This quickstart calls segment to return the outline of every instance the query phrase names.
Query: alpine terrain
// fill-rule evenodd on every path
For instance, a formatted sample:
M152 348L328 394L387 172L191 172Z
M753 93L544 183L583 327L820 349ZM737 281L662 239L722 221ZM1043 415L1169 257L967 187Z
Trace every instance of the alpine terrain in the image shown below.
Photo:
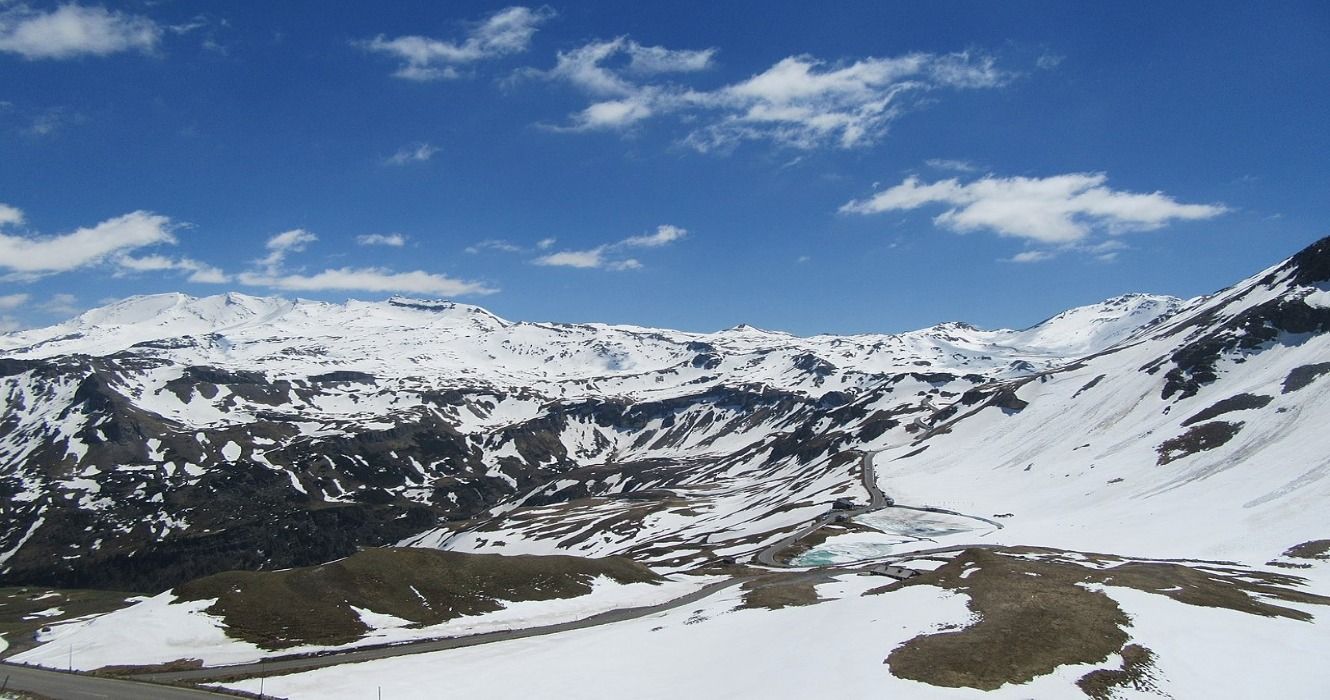
M1191 300L1136 293L1069 310L1025 330L986 330L955 321L903 334L799 337L744 325L708 334L619 325L512 322L465 303L401 298L340 304L229 294L199 298L176 294L130 297L55 326L0 335L0 583L9 587L8 661L308 697L438 697L442 677L451 696L520 697L1205 697L1216 693L1313 697L1330 685L1322 660L1330 644L1330 525L1322 509L1330 493L1330 238L1229 287ZM94 611L66 603L89 590L125 592Z

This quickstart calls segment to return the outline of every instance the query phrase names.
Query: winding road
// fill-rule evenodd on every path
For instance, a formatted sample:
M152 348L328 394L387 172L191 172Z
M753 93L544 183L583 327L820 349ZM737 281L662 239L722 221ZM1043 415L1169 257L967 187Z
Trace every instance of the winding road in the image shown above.
M965 544L917 550L860 561L735 578L709 583L688 594L660 604L612 610L575 621L542 626L339 651L313 655L269 659L262 662L166 672L151 672L135 675L130 680L114 679L0 663L0 676L7 674L10 689L29 691L53 698L142 698L148 700L168 700L209 697L233 697L223 692L165 684L241 679L249 677L286 674L331 666L549 635L641 618L692 604L725 589L749 582L780 579L787 581L859 571L867 564L896 561L990 545ZM931 507L896 505L879 488L872 461L881 450L861 453L861 480L870 497L867 505L855 509L830 512L792 534L760 550L754 557L755 563L778 569L798 568L777 560L780 552L842 516L855 517L891 507L969 517L1001 528L1003 524L984 518Z

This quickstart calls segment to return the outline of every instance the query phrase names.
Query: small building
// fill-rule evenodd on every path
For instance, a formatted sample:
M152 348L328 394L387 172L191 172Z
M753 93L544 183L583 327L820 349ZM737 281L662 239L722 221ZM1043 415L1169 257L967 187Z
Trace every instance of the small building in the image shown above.
M860 507L858 503L852 499L847 497L836 498L832 505L832 510L854 510Z
M869 568L869 573L876 575L887 576L899 580L905 580L920 575L920 571L910 568L892 565L877 565Z

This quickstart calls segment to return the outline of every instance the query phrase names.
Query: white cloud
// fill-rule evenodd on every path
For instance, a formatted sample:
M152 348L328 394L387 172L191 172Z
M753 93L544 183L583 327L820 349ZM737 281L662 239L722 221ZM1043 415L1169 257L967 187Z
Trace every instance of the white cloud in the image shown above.
M384 164L399 166L417 162L429 161L440 150L428 143L420 143L404 147L384 160Z
M618 245L633 247L660 247L684 238L688 235L686 230L672 225L660 225L655 233L630 237L622 241Z
M626 248L657 248L685 238L687 234L687 230L671 225L660 225L654 233L629 237L614 243L606 244L585 250L562 251L540 256L532 261L535 265L567 267L586 269L604 269L618 271L640 269L644 266L637 258L623 257L619 252ZM554 239L546 239L552 245Z
M7 333L23 329L26 326L17 319L7 316L0 316L0 333Z
M368 51L385 54L398 59L401 63L394 76L404 79L421 81L460 78L456 66L518 53L526 51L538 27L555 15L552 9L546 8L533 9L526 7L516 6L501 10L471 28L460 42L439 40L417 35L404 36L388 39L381 35L367 41L357 42L360 47Z
M487 239L468 246L464 251L470 254L477 254L483 251L488 250L509 253L520 253L526 251L522 247L501 239Z
M256 262L268 269L271 274L275 274L284 262L288 253L304 251L308 244L318 240L316 235L303 229L294 229L272 236L265 244L265 248L269 251L268 255Z
M405 246L407 238L403 234L397 233L389 234L370 234L357 236L356 241L358 245L365 246L371 246L376 245L392 247L401 247Z
M347 267L325 270L312 274L289 271L283 268L288 254L303 251L309 244L319 240L316 235L303 229L293 229L271 237L264 246L270 252L265 258L255 261L257 268L237 274L234 279L244 285L291 291L321 291L334 290L376 292L396 292L450 296L493 294L499 290L482 283L462 280L423 271L397 272L384 268L355 268ZM359 239L372 239L378 244L386 244L400 234L372 234Z
M973 164L968 161L956 159L929 159L924 162L929 167L939 170L943 170L968 173L978 171L979 167Z
M1039 56L1036 61L1036 67L1045 70L1051 70L1056 68L1065 60L1065 56L1047 53Z
M8 270L20 277L29 277L78 269L100 263L114 255L152 245L175 242L170 221L167 217L142 211L137 211L104 221L90 228L80 228L70 233L47 237L18 235L0 231L0 269ZM22 212L12 207L0 205L0 226L8 227L22 223Z
M1006 262L1021 263L1031 263L1045 261L1053 258L1057 255L1053 251L1045 250L1030 250L1020 252L1005 260Z
M712 48L697 50L674 50L658 46L644 46L625 37L620 37L612 40L593 42L569 51L561 51L557 54L555 67L547 71L528 70L524 74L548 79L565 81L593 95L608 96L627 96L636 94L644 89L623 75L650 76L671 73L697 72L709 69L717 49Z
M455 279L422 271L396 272L382 268L345 268L329 269L312 275L294 274L273 275L249 272L242 273L236 277L243 284L292 291L322 291L331 290L381 292L398 292L446 296L483 295L499 291L482 283Z
M588 269L606 267L608 262L605 256L606 246L601 246L589 250L577 251L564 251L541 256L533 261L535 265L550 266L558 266Z
M60 316L71 316L79 312L80 308L76 305L78 300L76 296L68 293L59 293L52 296L52 297L38 306L39 309L47 313Z
M86 7L70 3L47 12L34 11L25 5L17 5L0 13L0 51L18 54L29 60L71 58L84 55L103 56L128 51L153 52L164 31L152 19L96 7Z
M21 210L5 204L0 203L0 227L23 224L24 216Z
M1012 177L986 177L963 184L956 178L923 184L916 176L863 200L851 201L841 207L843 213L869 214L913 209L933 203L951 207L934 218L935 225L960 232L987 230L1003 236L1017 237L1048 244L1071 244L1080 242L1095 233L1117 234L1128 231L1157 229L1173 221L1210 219L1226 212L1227 208L1218 204L1184 204L1161 192L1139 193L1113 190L1105 186L1108 177L1102 173L1072 173L1044 178Z
M572 115L568 124L554 129L564 131L621 130L654 117L675 113L691 126L682 141L700 151L726 149L748 140L766 140L804 150L830 145L848 149L872 144L884 136L891 121L921 103L923 93L943 88L962 89L992 88L1005 84L1011 75L997 68L993 58L971 53L938 54L916 53L893 58L867 58L847 64L832 65L810 56L790 56L746 80L711 90L697 90L675 83L649 82L654 75L670 72L691 72L709 67L715 49L685 51L643 46L623 37L614 40L594 42L560 54L550 71L526 73L569 83L597 100Z
M536 247L540 250L544 250L548 249L554 245L557 241L557 239L552 237L542 239L536 243Z
M135 272L174 271L188 272L187 281L194 283L223 284L230 281L230 276L218 268L186 257L176 258L160 255L151 255L140 257L122 255L113 260L119 268L117 275Z
M30 300L30 295L25 293L18 293L14 294L0 296L0 310L13 310L26 304Z

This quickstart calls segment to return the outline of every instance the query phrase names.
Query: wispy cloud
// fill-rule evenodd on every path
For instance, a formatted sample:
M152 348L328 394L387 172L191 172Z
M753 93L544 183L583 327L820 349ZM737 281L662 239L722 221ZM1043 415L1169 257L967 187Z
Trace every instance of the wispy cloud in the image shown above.
M448 296L481 295L494 293L499 290L482 283L460 280L423 271L396 272L383 268L343 268L329 269L310 275L296 274L269 275L261 273L242 273L237 277L242 284L291 291L325 291L329 290L379 292L400 292Z
M402 247L406 245L407 237L399 233L392 233L390 234L370 234L357 236L356 241L358 245L365 246L375 246Z
M109 219L90 227L79 228L69 233L51 236L42 236L12 232L25 220L20 209L0 203L0 270L9 270L11 278L33 278L48 274L70 271L99 264L119 254L154 245L175 243L170 218L149 212L138 211Z
M271 236L265 244L265 248L268 252L266 256L255 262L267 270L274 275L283 265L287 256L291 253L304 251L309 244L319 240L316 235L303 229L294 229Z
M626 38L590 43L558 55L555 67L547 71L529 71L525 74L565 82L596 100L571 116L566 124L549 127L561 131L621 130L662 115L676 114L689 129L680 141L700 151L725 150L745 141L764 140L804 150L828 146L850 149L877 143L897 116L922 104L924 95L940 89L975 89L1002 86L1012 75L998 68L993 57L966 52L947 54L916 53L892 58L871 58L835 65L808 55L790 56L748 79L711 90L699 90L680 83L654 80L658 74L695 72L709 67L716 49L682 50L642 46Z
M475 243L465 248L465 252L469 254L478 254L485 251L493 251L505 253L521 253L527 250L523 247L502 239L487 239Z
M541 256L531 261L536 265L580 268L585 269L604 269L618 271L639 269L644 266L638 259L624 255L625 249L640 248L657 248L685 238L687 234L687 230L671 225L661 225L652 233L629 237L614 243L604 244L590 249L560 251Z
M651 248L660 247L687 237L687 230L671 225L660 225L654 233L634 236L625 239L616 245L623 247L642 247Z
M534 9L515 5L499 11L471 27L460 41L441 40L417 35L410 35L391 38L381 35L355 44L362 49L396 58L400 63L393 75L399 78L418 81L460 78L458 66L501 57L526 51L539 26L554 16L554 11L545 7Z
M400 272L380 267L327 269L311 274L286 269L287 256L302 251L319 239L316 235L303 229L294 229L272 236L264 245L269 254L255 262L256 268L236 274L233 279L244 285L289 291L332 291L396 292L448 296L481 295L494 293L500 290L485 283L455 279L447 276L419 270ZM392 235L377 234L384 240L392 240ZM361 239L372 239L376 234L372 234Z
M403 147L395 153L384 160L384 165L401 166L413 163L430 161L440 150L428 143L420 143Z
M137 257L122 255L114 259L117 268L117 277L132 273L174 271L189 273L186 280L193 283L216 284L224 284L230 281L231 277L217 267L186 257L175 258L161 255L152 255Z
M164 29L149 18L111 10L101 7L87 7L70 3L46 12L37 11L21 3L0 12L0 51L17 54L29 60L54 60L88 56L102 56L131 51L150 53L156 50Z
M968 173L977 172L980 168L976 165L966 160L952 159L929 159L924 162L929 167L938 170Z
M38 309L49 314L60 316L71 316L79 312L81 308L77 307L78 299L75 295L67 293L58 293L53 295L46 301L38 305Z
M1065 56L1050 53L1046 53L1039 56L1036 60L1036 67L1043 70L1051 70L1056 68L1065 60Z
M843 213L866 214L910 210L934 204L949 207L933 218L934 225L959 232L987 231L1044 244L1059 245L1081 244L1093 235L1157 229L1176 221L1211 219L1228 211L1220 204L1184 204L1161 192L1137 193L1107 188L1107 176L1102 173L1072 173L1041 178L988 176L965 184L955 178L925 184L915 176L865 199L848 202L839 209Z
M1022 263L1031 263L1043 261L1051 259L1055 257L1056 253L1046 250L1027 250L1016 254L1011 257L1004 260L1005 262Z
M15 293L17 294L0 295L0 311L9 311L23 306L29 302L30 295L26 293Z

